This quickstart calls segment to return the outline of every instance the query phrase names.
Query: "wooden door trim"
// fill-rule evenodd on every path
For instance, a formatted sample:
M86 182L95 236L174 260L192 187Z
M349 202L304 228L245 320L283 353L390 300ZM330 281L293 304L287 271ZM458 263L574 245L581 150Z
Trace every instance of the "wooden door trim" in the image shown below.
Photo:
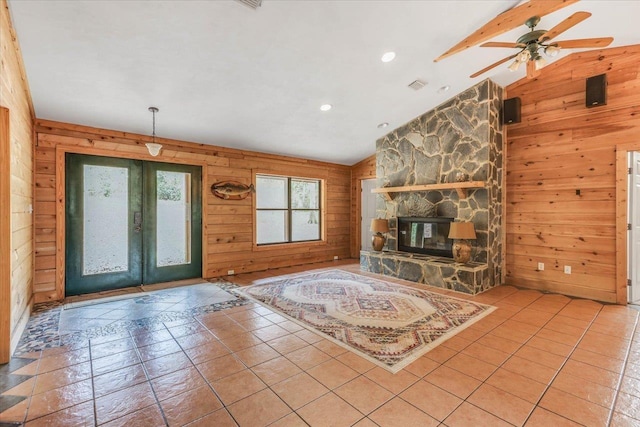
M10 118L9 109L0 106L0 204L1 208L0 215L0 364L9 362L11 352L11 239L11 202L10 183L11 179L10 158Z
M628 285L627 287L628 275L627 265L628 259L628 183L628 153L631 151L640 151L640 142L619 144L616 147L616 303L626 305L628 300Z
M161 155L154 157L148 154L121 152L91 147L84 147L61 145L56 145L56 152L56 263L55 300L62 300L65 296L65 252L66 248L65 235L65 201L66 197L65 184L66 153L72 153L138 160L199 166L202 168L202 197L201 201L202 219L202 230L201 237L203 245L202 256L202 277L204 277L207 264L207 254L205 250L207 215L206 208L208 195L206 191L208 187L207 177L208 173L206 160L166 158Z

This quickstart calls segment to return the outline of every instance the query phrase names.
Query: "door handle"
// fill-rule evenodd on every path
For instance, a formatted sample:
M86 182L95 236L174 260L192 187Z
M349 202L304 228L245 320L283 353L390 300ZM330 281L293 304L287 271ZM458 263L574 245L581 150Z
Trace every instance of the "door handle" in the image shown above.
M134 232L138 233L139 232L141 231L142 219L142 213L140 212L134 212Z

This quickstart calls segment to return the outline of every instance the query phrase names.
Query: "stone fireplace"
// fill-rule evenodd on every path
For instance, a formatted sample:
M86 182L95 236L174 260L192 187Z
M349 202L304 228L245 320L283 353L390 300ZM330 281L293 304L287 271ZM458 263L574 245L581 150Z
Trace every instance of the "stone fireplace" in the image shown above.
M486 80L457 95L441 105L391 132L376 142L376 163L378 187L410 187L406 190L378 195L377 217L389 219L390 231L385 252L361 252L361 267L365 270L474 294L500 284L502 280L502 211L503 139L500 115L503 97L503 89L490 80ZM423 217L452 218L456 221L474 222L477 238L473 243L472 261L466 264L458 264L446 258L397 251L397 217ZM464 191L459 191L459 187L464 181L474 185Z

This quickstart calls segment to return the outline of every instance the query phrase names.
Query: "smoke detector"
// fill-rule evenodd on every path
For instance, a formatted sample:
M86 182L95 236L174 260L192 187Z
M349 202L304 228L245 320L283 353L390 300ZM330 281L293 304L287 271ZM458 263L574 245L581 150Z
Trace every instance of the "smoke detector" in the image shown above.
M261 6L262 0L235 0L255 10L256 9Z
M408 85L408 87L413 89L417 91L418 90L422 89L426 84L427 83L420 80L415 80Z

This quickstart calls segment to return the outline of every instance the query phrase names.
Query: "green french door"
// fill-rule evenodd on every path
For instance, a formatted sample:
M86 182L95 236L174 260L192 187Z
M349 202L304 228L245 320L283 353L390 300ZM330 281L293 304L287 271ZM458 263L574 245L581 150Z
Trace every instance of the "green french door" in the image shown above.
M202 262L201 213L201 167L67 153L66 158L66 214L66 296L197 277L201 277Z

